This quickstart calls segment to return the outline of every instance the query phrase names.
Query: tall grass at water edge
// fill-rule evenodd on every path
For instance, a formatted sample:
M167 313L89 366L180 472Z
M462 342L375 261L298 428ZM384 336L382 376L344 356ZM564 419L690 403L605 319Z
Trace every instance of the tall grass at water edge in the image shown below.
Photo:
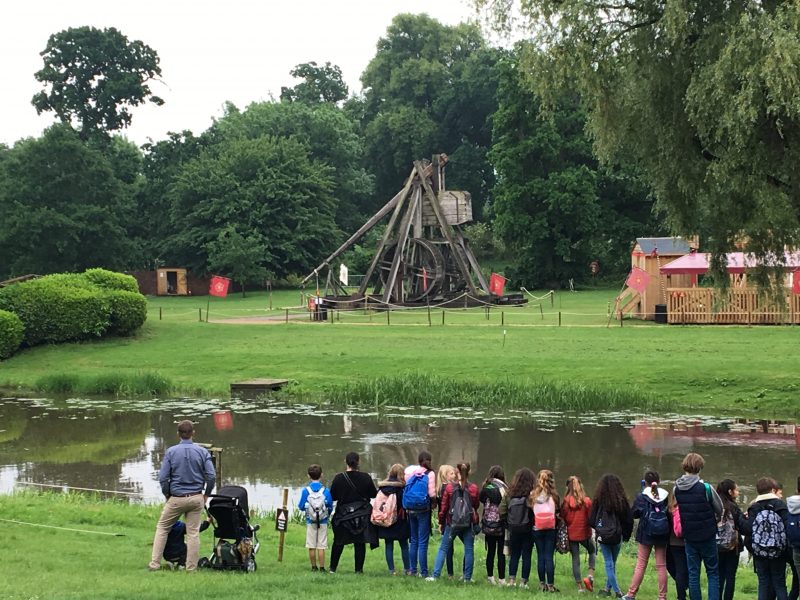
M157 372L145 371L144 372L128 373L111 372L92 375L81 375L70 373L53 373L40 377L36 382L35 387L37 391L54 394L112 395L117 396L164 396L176 388L169 379Z
M469 406L475 408L551 410L579 411L621 409L637 409L646 410L659 407L655 396L628 389L605 387L597 387L563 381L550 382L527 380L510 380L487 382L455 379L420 373L410 373L402 376L390 376L359 380L343 385L327 388L324 398L333 404L382 407L387 405L445 407Z

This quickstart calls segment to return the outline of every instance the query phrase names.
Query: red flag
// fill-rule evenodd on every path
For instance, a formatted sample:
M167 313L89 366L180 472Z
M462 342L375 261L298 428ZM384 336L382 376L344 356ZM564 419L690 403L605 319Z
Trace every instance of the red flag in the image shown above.
M800 270L793 271L793 278L792 293L796 295L800 295Z
M423 265L422 271L423 287L423 291L426 292L427 290L427 272L425 267Z
M497 296L502 296L504 292L504 287L507 280L505 277L496 273L492 273L490 277L489 288L489 292Z
M645 291L650 279L650 275L645 271L637 267L633 267L626 281L626 285L641 294Z
M224 277L218 276L213 276L210 281L209 294L214 296L221 297L226 297L227 295L230 279Z

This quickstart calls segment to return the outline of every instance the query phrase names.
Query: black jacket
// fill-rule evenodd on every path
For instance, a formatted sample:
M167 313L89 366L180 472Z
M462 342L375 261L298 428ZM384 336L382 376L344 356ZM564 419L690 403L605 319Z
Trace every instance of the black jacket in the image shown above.
M625 510L622 512L615 514L622 530L622 541L628 541L632 535L633 527L633 514L631 508L626 505ZM600 504L597 499L593 499L591 512L589 518L589 525L593 528L597 527L596 526L600 509Z
M746 535L745 540L746 546L752 554L752 530L756 517L759 512L768 509L774 510L783 521L786 528L789 515L789 512L785 501L770 494L768 498L764 498L753 503L748 507L747 514L747 520L745 524L745 531Z

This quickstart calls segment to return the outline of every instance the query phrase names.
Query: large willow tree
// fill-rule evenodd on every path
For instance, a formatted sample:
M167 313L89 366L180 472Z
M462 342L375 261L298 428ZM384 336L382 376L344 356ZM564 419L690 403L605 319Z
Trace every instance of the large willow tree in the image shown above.
M763 257L782 259L784 246L799 246L800 224L800 1L785 0L474 0L497 29L508 32L519 26L535 42L523 62L532 84L546 105L557 98L557 91L567 83L580 90L589 118L589 126L598 156L604 161L632 163L646 178L674 233L700 233L702 246L717 255L734 248L738 240L747 240L747 249Z

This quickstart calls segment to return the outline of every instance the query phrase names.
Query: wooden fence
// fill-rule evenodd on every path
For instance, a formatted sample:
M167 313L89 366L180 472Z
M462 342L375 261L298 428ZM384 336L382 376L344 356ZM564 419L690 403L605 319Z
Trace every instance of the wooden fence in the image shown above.
M800 295L793 295L788 289L785 304L777 303L754 288L730 289L722 296L721 291L711 288L667 288L668 308L668 323L676 324L800 324Z

